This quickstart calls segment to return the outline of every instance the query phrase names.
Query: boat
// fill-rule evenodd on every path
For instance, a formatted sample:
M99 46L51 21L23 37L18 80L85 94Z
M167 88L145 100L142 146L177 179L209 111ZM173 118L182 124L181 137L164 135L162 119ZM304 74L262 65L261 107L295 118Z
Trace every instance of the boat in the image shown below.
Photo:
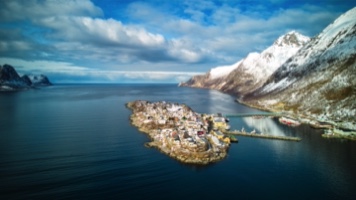
M227 137L229 137L230 141L236 143L238 142L238 140L235 136L231 134L227 134Z
M279 120L280 123L290 126L298 126L302 124L298 121L290 118L284 117L280 117Z
M333 125L327 123L321 122L312 122L310 123L309 123L312 128L321 129L332 129L334 128Z

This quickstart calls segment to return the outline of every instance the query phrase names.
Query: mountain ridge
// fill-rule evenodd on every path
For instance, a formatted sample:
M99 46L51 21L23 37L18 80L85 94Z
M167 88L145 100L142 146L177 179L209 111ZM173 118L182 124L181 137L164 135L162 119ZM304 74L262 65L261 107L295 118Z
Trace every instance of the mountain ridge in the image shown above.
M246 60L238 61L239 65L228 74L212 80L209 73L194 77L181 86L204 87L236 95L238 101L247 105L265 110L284 112L294 115L305 116L321 121L329 121L334 122L343 121L341 127L351 127L356 130L355 118L356 114L356 80L354 75L356 74L356 6L340 16L331 24L324 29L321 33L307 41L292 55L270 71L267 71L271 68L247 68L257 61L258 54L254 53L250 54L245 59L252 61L243 67L242 63ZM269 48L279 46L280 42L287 45L294 45L299 43L294 41L294 36L290 38L289 42L283 42L282 36ZM272 55L266 53L264 58L268 58Z
M323 119L335 121L341 120L346 121L353 121L356 114L356 81L353 75L356 74L356 9L355 7L338 18L313 39L278 69L268 80L263 86L239 99L239 100L258 107L266 108L283 111L301 112Z
M284 62L298 51L305 43L309 41L309 38L295 31L291 31L276 39L273 44L260 53L256 52L249 53L245 58L231 65L215 67L205 74L199 75L193 77L185 83L180 84L181 86L198 87L215 89L240 96L261 86L266 81L266 77L270 75Z

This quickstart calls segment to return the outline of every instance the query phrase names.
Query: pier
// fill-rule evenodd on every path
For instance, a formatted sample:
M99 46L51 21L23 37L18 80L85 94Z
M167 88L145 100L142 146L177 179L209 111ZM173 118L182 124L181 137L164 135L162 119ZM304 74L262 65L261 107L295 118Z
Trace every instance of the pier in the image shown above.
M243 131L239 131L235 130L233 131L224 131L225 134L240 135L238 136L254 137L259 138L270 139L283 140L290 141L294 141L298 142L301 141L301 138L298 137L284 136L269 135L263 134L250 133Z
M238 113L232 114L224 114L225 117L248 117L259 116L263 116L267 117L270 116L279 117L284 116L280 113L273 113L269 112L265 112L263 113L242 113L236 114Z

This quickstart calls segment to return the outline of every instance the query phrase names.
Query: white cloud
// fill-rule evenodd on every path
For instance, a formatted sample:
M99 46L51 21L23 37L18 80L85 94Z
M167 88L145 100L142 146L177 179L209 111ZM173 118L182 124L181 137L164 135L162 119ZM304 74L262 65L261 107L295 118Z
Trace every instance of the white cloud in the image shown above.
M246 56L249 52L260 51L272 44L279 36L291 30L297 30L309 36L313 36L318 33L340 14L340 13L325 6L321 7L302 4L297 7L282 9L273 9L264 7L260 5L250 6L249 10L242 11L237 5L232 6L228 4L202 6L188 3L188 8L184 10L186 14L191 14L191 18L180 18L175 15L165 15L166 23L159 23L160 28L165 32L174 35L180 35L175 40L182 40L186 44L200 48L193 51L199 54L201 62L205 57L217 63L230 63L234 62L240 58ZM149 22L142 18L142 24L147 24L151 26L155 26L159 24L154 21L159 18L153 17ZM151 8L147 10L153 12L155 17L166 14L158 8ZM146 11L145 15L149 15Z
M0 16L0 20L8 21L28 19L36 19L53 16L88 16L86 15L95 16L101 16L103 13L101 9L97 7L89 0L49 0L45 1L39 0L28 0L24 1L4 1L0 4L3 8L1 10Z
M147 31L144 28L126 25L123 24L119 21L112 19L105 19L86 17L69 17L65 16L59 17L55 16L42 19L37 22L44 26L55 30L55 33L50 36L68 42L68 41L92 43L94 45L100 45L104 44L111 45L143 46L160 46L164 44L165 40L163 36L159 34L154 34Z
M105 77L100 71L109 71L114 74L106 79L127 78L164 77L163 75L151 71L207 71L214 66L231 64L244 57L250 52L262 50L270 45L281 35L293 29L309 36L315 35L341 13L328 4L322 6L306 4L301 1L295 2L291 7L282 7L284 0L270 0L268 4L275 7L268 7L265 3L246 4L242 2L221 0L215 1L166 1L162 2L152 1L125 3L118 1L121 13L115 13L115 10L110 11L112 18L104 18L107 7L101 9L88 0L34 0L22 1L0 1L0 22L5 24L0 31L0 51L3 57L10 57L38 61L48 60L54 63L43 63L44 68L49 72L82 76L83 75ZM126 73L128 69L140 70L146 73ZM184 79L185 74L175 74L174 80ZM39 70L33 66L32 69Z

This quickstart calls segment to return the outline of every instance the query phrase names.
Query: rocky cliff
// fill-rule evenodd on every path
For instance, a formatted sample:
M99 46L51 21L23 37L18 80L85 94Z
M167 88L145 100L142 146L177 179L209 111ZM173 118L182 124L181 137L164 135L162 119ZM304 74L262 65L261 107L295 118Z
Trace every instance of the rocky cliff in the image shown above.
M27 89L33 87L40 86L44 86L51 85L51 84L47 77L43 75L38 75L40 76L34 75L23 75L21 78L19 75L16 71L11 65L6 64L2 66L0 66L0 91L15 90Z

